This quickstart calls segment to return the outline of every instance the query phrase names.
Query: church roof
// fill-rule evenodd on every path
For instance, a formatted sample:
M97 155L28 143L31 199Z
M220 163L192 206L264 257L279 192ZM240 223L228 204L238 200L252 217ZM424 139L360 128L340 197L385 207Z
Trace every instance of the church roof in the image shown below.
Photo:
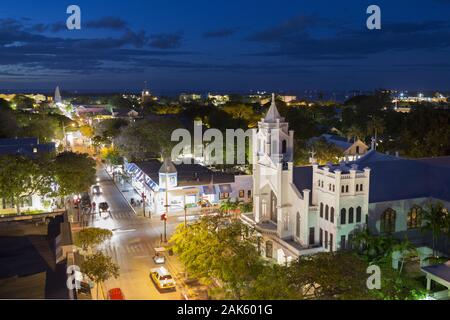
M277 118L278 119L282 121L285 119L281 117L277 109L275 101L275 94L272 94L272 100L271 105L264 119L265 122L276 122Z
M367 155L356 161L355 163L371 168L370 181L369 203L378 202L427 197L431 197L442 200L450 201L450 186L447 181L450 181L450 167L448 167L433 163L435 161L412 160L400 158L376 152L371 150Z
M370 179L369 203L374 203L386 201L394 201L398 200L430 197L444 201L450 201L450 164L450 157L442 157L430 159L422 159L414 160L406 159L384 154L372 150L361 158L344 166L350 168L352 164L358 164L358 171L366 167L371 168ZM312 166L293 167L293 183L301 193L305 189L312 189ZM339 169L344 173L346 172L341 164L331 166L330 171Z

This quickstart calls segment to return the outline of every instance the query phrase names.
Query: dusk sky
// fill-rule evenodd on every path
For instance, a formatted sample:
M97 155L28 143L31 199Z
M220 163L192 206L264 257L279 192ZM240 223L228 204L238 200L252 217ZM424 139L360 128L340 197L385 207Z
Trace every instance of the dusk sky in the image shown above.
M197 91L227 91L266 90L299 92L307 89L340 90L385 88L419 90L450 90L450 0L413 1L293 0L268 1L264 0L219 1L203 0L179 1L169 0L151 1L54 1L8 0L1 3L0 11L0 89L21 90L53 90L57 84L64 90L141 90L146 79L154 92ZM372 4L380 5L382 14L382 30L368 30L366 26L366 8ZM81 30L67 30L65 22L68 16L66 9L71 3L81 7Z

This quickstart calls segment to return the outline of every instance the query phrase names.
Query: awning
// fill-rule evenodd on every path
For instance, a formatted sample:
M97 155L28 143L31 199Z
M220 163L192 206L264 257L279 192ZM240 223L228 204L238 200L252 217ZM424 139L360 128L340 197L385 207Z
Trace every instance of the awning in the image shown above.
M199 189L197 188L188 188L184 189L170 190L169 192L171 196L186 196L195 195L199 194Z
M202 188L203 194L207 195L211 195L216 193L215 191L215 187L213 185L209 185L207 186L203 186Z
M220 194L221 193L231 193L232 191L231 185L229 184L223 184L219 185Z

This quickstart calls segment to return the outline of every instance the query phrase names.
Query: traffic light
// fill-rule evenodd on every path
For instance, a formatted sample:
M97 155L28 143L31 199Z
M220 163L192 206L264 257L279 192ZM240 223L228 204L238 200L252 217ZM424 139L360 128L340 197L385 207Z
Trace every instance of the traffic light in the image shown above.
M161 215L161 220L163 221L167 220L167 214L165 213Z

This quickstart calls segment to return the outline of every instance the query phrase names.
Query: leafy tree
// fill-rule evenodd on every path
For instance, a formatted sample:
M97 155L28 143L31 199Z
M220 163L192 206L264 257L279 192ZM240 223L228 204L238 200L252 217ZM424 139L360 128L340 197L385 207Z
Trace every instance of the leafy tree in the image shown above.
M171 135L174 130L180 127L178 121L170 119L160 119L160 121L153 121L144 119L131 124L122 131L115 141L115 144L121 155L132 161L140 161L152 158L158 158L170 154L171 149L174 144L171 140Z
M292 274L291 282L297 284L299 293L317 299L369 299L369 293L366 285L367 275L367 263L351 252L336 252L332 253L319 253L312 256L302 256L295 262L291 264L289 270Z
M48 194L52 191L51 187L53 182L53 178L52 173L48 164L46 161L36 160L29 159L21 156L2 156L0 159L0 197L4 199L12 199L16 207L17 214L20 214L20 205L23 199L35 195L39 195L44 196Z
M100 284L104 282L113 277L116 278L119 276L119 266L112 261L111 257L109 257L100 252L98 252L86 257L84 261L82 262L81 267L82 272L86 274L90 279L96 283L97 289L97 300L99 293L99 288Z
M111 143L114 138L118 137L121 132L123 128L127 127L129 124L128 120L122 119L106 119L108 120L104 120L97 124L94 131L95 131L95 136L98 136L102 138L102 140L108 143Z
M337 163L342 156L343 158L343 154L342 150L337 147L333 144L329 143L323 138L314 141L311 148L315 152L315 156L319 164L325 164L329 162L333 163Z
M12 111L5 109L1 109L0 107L0 138L8 138L17 136L19 129L16 119Z
M108 163L112 165L119 165L123 164L123 159L120 155L119 151L117 149L110 147L112 148L103 148L101 151L101 157Z
M90 228L86 228L79 231L75 236L75 244L80 247L85 251L91 250L96 246L101 244L105 241L110 239L113 234L111 230L92 227Z
M187 227L179 225L170 241L173 245L174 251L179 254L180 259L193 277L202 278L206 282L210 282L214 279L218 280L222 285L225 295L234 299L241 299L245 297L245 292L250 284L262 270L263 264L257 248L258 238L254 231L239 221L230 222L222 216L204 217L198 222Z
M0 98L0 110L9 109L11 108L11 106L10 102L2 98Z
M16 95L15 95L11 102L15 107L17 109L32 109L34 106L34 100L24 95L18 94Z
M85 125L84 125L79 128L79 129L82 135L86 137L91 138L94 136L94 130L91 126Z
M376 235L371 234L368 229L364 230L356 233L352 240L352 246L359 254L363 256L366 261L373 263L385 260L388 258L394 249L394 246L398 244L396 240L390 236Z
M367 128L368 134L373 135L373 136L375 139L376 142L379 134L383 134L383 133L385 129L384 121L381 117L373 116L369 121L367 124Z
M96 171L96 162L86 154L82 154L70 152L64 152L57 155L54 162L54 166L55 178L58 184L58 194L63 197L76 193L80 193L89 190L91 186L95 183Z

